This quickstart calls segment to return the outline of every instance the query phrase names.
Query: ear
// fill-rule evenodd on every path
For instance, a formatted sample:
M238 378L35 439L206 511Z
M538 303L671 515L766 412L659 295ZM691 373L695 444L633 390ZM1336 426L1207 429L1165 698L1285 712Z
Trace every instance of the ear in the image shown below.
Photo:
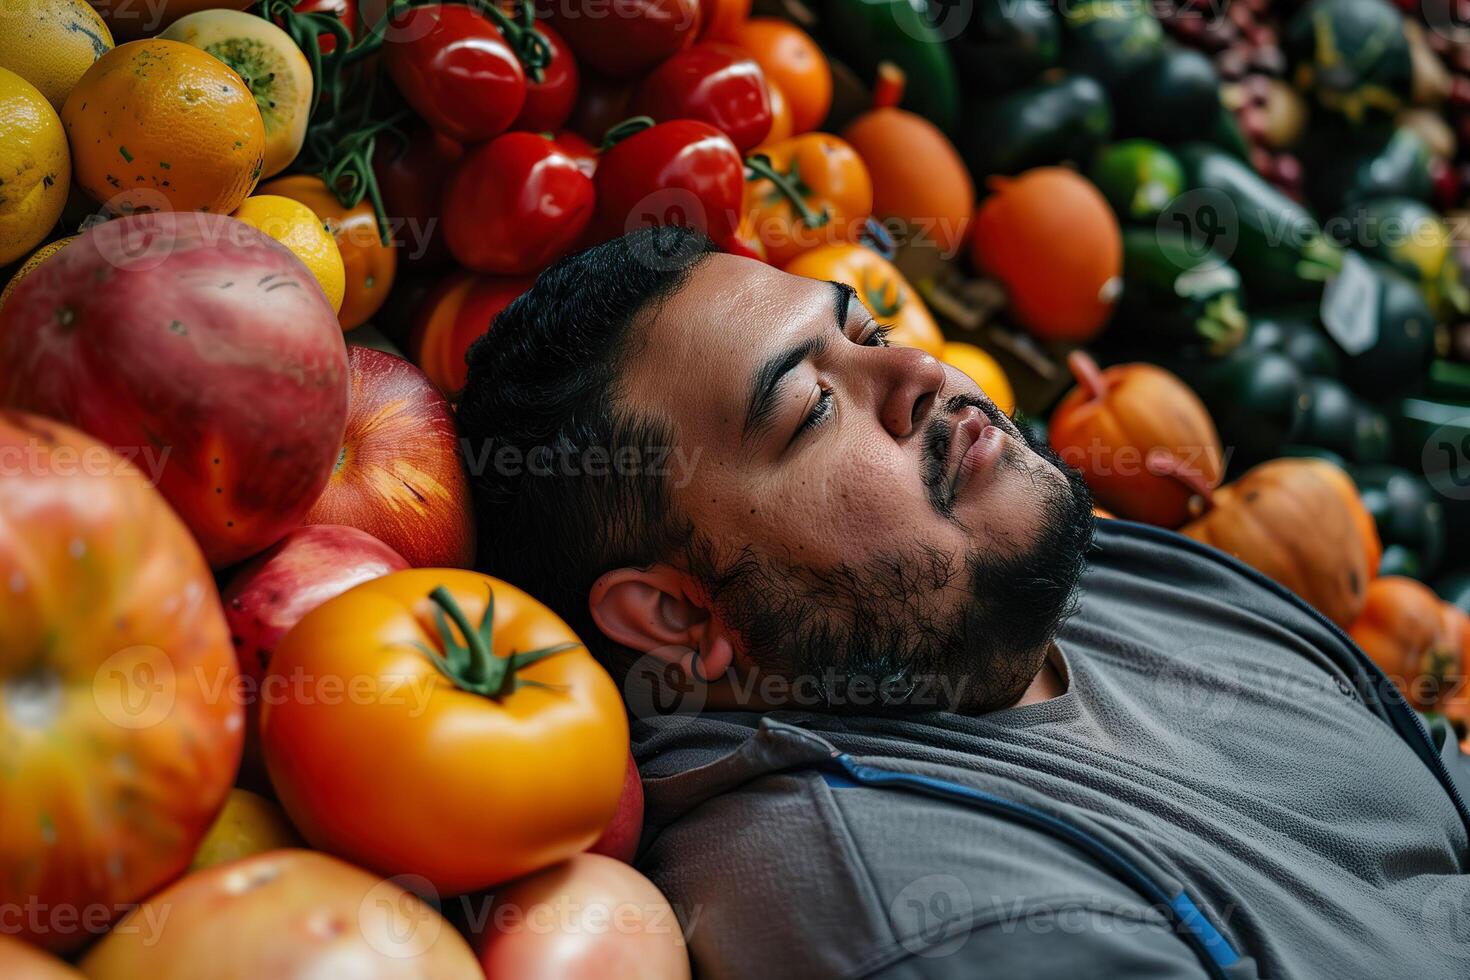
M703 592L686 573L660 562L646 569L626 567L605 573L594 582L589 594L589 607L594 622L609 639L633 650L671 662L681 662L687 671L700 680L711 680L725 674L734 659L733 634L711 610Z

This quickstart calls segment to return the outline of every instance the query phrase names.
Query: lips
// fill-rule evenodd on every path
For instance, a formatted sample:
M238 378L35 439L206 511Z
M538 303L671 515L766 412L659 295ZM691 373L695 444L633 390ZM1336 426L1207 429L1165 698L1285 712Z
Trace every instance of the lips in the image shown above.
M946 481L952 500L961 474L962 464L967 453L989 426L989 422L978 408L968 405L957 413L949 444L945 465Z

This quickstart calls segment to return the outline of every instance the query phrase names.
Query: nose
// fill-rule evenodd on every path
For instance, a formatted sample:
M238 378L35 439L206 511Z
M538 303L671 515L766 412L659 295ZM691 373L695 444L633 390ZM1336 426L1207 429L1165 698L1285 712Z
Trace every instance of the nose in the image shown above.
M896 439L904 439L919 429L930 412L945 379L945 372L941 363L931 355L914 348L874 348L872 355L879 375L880 397L878 412L881 424Z

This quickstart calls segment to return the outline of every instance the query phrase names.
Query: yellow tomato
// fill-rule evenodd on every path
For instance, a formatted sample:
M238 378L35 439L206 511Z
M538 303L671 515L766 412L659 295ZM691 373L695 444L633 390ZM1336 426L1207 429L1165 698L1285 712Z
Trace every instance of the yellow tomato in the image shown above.
M942 347L940 358L943 362L959 370L971 378L1001 411L1009 416L1015 410L1015 400L1012 386L1000 365L989 353L974 345L962 342L945 342Z
M304 263L321 286L336 313L341 311L345 289L345 268L341 253L332 235L328 233L323 223L307 205L293 199L277 195L263 194L248 198L232 216L253 226L284 245Z
M0 68L0 174L4 174L0 190L0 266L22 257L44 241L56 223L67 200L71 177L71 158L62 124L57 112L35 86L8 69Z
M233 788L223 808L201 843L191 865L191 870L198 870L274 849L300 846L300 839L279 807L267 799L245 790Z
M0 66L16 73L36 87L59 114L70 91L91 65L114 46L113 37L98 13L84 0L29 0L25 5L15 4L0 12Z
M844 283L851 286L878 322L889 326L888 343L918 348L936 357L940 356L944 341L940 330L923 302L893 264L869 248L853 244L834 244L820 247L804 253L786 265L784 271L796 275Z

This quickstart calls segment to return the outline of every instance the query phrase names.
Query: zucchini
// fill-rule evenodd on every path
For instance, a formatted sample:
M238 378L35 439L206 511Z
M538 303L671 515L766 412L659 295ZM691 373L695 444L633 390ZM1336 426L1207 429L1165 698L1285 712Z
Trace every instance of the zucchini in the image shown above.
M1446 532L1444 511L1438 495L1422 476L1390 464L1351 465L1348 470L1356 484L1365 507L1373 517L1381 540L1385 547L1399 546L1411 552L1417 578L1432 575L1438 568L1443 557Z
M1328 221L1324 227L1340 245L1354 248L1392 267L1417 285L1430 309L1445 318L1470 314L1470 295L1461 279L1460 267L1452 253L1449 230L1436 212L1420 201L1403 197L1387 197L1364 200L1349 206L1345 212Z
M1196 50L1175 47L1124 78L1113 90L1116 135L1127 137L1139 136L1170 143L1209 140L1214 132L1221 106L1219 77L1210 59Z
M1461 402L1470 404L1470 365L1441 358L1433 360L1427 373L1424 394L1426 398L1442 401Z
M1123 294L1112 322L1114 331L1132 331L1166 341L1175 349L1195 347L1212 356L1224 355L1243 341L1249 324L1240 302L1240 273L1206 249L1198 249L1184 233L1162 228L1127 228L1123 234Z
M1332 214L1360 201L1381 197L1400 197L1429 202L1433 194L1432 154L1422 138L1411 129L1399 128L1385 138L1375 141L1366 148L1351 150L1338 138L1309 138L1303 152L1303 163L1311 177L1303 185L1309 200L1318 213Z
M1165 44L1162 28L1148 4L1119 3L1114 0L1082 0L1062 6L1064 31L1062 63L1069 73L1090 76L1110 90L1126 76L1148 64L1164 52Z
M1038 166L1070 162L1085 167L1111 134L1112 116L1106 95L1095 79L1075 74L1059 80L1040 83L1002 97L977 103L969 114L958 140L964 159L978 183L993 175L1014 175Z
M1205 143L1188 143L1177 151L1192 191L1177 201L1178 216L1186 228L1207 227L1203 220L1207 208L1220 236L1235 238L1233 249L1220 251L1240 272L1246 285L1247 302L1256 303L1273 300L1316 299L1321 295L1324 281L1341 268L1341 250L1325 238L1311 214L1270 185L1247 164Z
M1293 83L1325 110L1343 119L1349 126L1357 129L1387 126L1411 98L1413 74L1411 53L1401 13L1385 0L1313 0L1288 22L1283 43Z
M1102 149L1088 175L1106 198L1121 222L1153 222L1182 191L1184 182L1183 170L1177 159L1162 144L1146 139L1130 139L1114 143Z
M1314 377L1306 379L1303 388L1301 424L1296 436L1301 441L1335 451L1353 463L1374 463L1389 459L1392 442L1389 424L1383 412L1361 399L1340 382L1333 378Z
M1287 357L1297 364L1305 376L1337 377L1341 369L1341 358L1339 350L1322 329L1315 310L1309 307L1295 307L1253 312L1247 342L1250 346L1274 351Z
M961 33L951 39L949 46L968 98L999 95L1029 84L1043 72L1057 65L1060 57L1062 38L1061 22L1052 5L1045 0L978 0Z
M1406 469L1422 473L1439 495L1445 511L1450 552L1460 554L1470 545L1470 404L1409 397L1394 402L1388 411L1393 428L1397 462Z

